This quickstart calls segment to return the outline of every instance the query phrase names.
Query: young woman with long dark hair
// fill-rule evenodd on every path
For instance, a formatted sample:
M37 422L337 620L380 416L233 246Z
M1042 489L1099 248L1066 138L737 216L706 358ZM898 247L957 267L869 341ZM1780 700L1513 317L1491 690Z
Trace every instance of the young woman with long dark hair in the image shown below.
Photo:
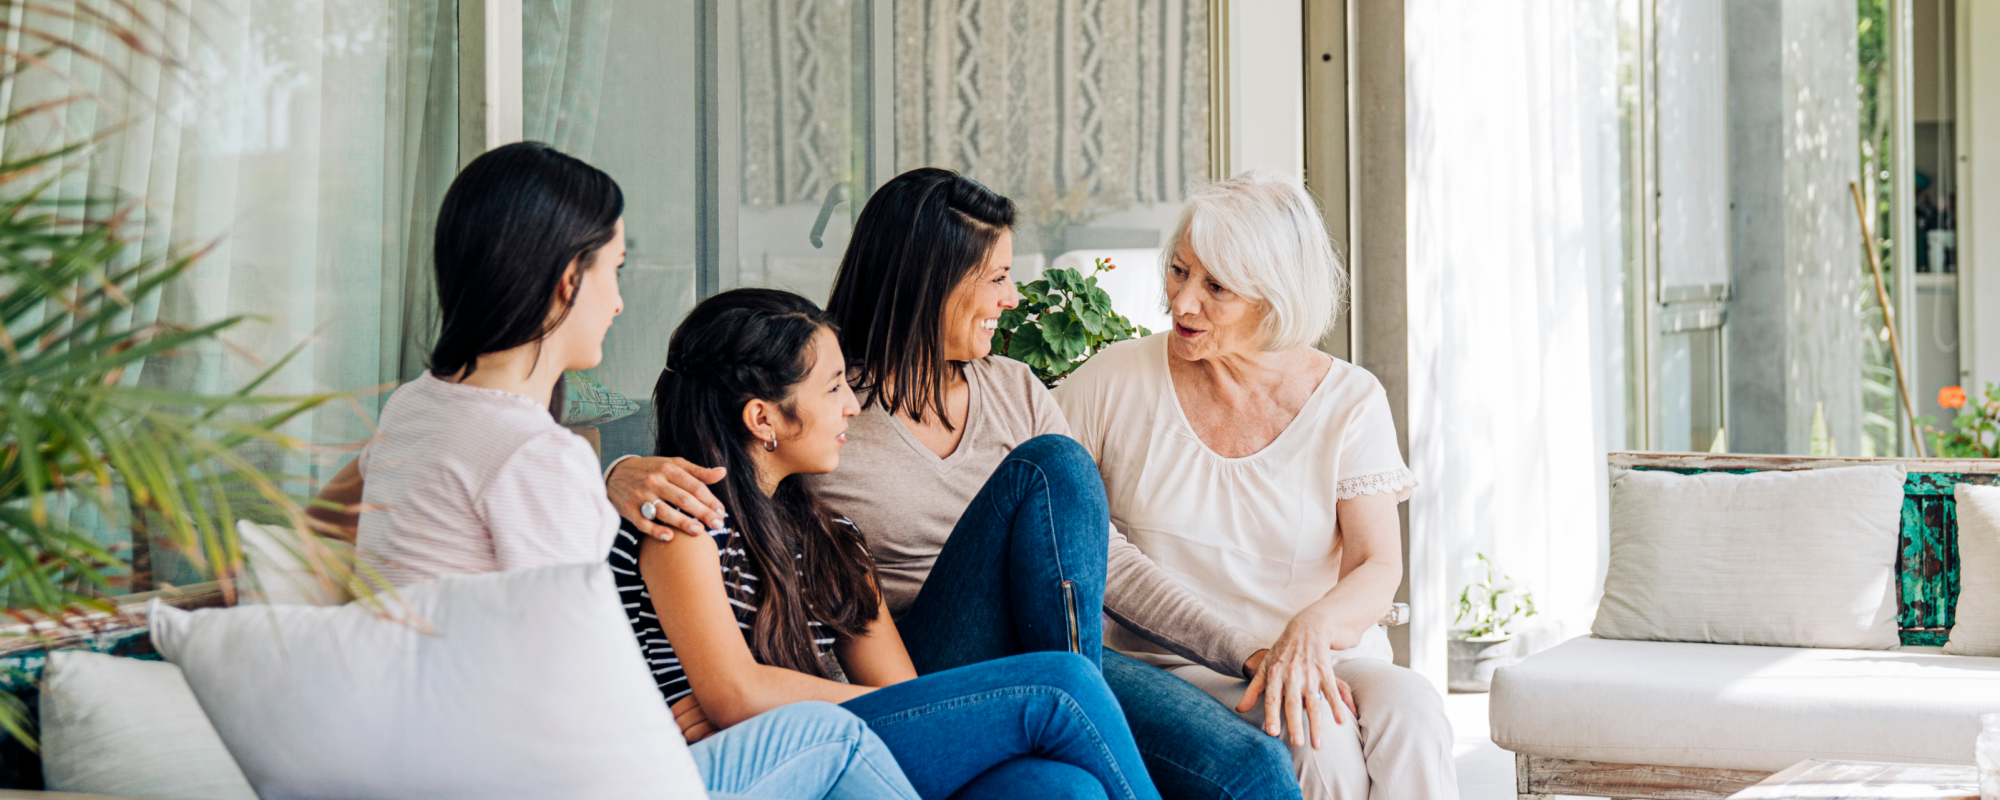
M360 496L358 556L371 572L396 585L442 576L603 561L618 530L618 516L606 500L592 447L551 418L547 402L562 371L596 366L607 329L622 309L617 277L625 256L622 191L607 174L545 145L518 142L477 157L454 181L442 205L436 233L435 266L442 327L427 372L396 390L384 406L376 435L335 484ZM709 790L781 798L913 796L892 757L855 715L828 703L806 703L777 708L728 733L690 748Z
M991 355L991 338L1000 315L1018 303L1011 276L1013 202L950 170L925 168L904 173L875 191L858 218L828 304L862 409L852 420L842 467L810 481L830 507L857 522L878 568L882 592L920 675L1026 652L1068 650L1097 663L1119 698L1156 783L1169 798L1298 798L1299 788L1287 749L1187 682L1101 646L1104 613L1180 657L1235 675L1263 644L1215 614L1111 527L1098 466L1071 434L1060 407L1025 364ZM690 472L685 459L626 459L613 467L608 492L622 515L638 529L659 536L720 521L727 504L701 486L717 472Z
M1158 798L1121 713L1093 661L1061 651L1025 654L918 676L876 585L876 569L856 525L821 502L808 478L838 467L849 424L860 409L847 380L845 359L830 319L805 298L773 289L737 289L699 303L673 335L655 395L660 453L728 468L712 490L730 511L730 528L664 539L622 531L611 556L634 630L688 739L696 741L769 709L803 701L837 701L863 719L887 744L922 797Z

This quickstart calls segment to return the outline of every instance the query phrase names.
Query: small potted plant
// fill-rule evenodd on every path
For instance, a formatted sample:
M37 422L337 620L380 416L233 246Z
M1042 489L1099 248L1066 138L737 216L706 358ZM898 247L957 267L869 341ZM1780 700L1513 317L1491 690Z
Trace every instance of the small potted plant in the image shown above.
M1484 576L1463 590L1458 602L1458 616L1453 624L1462 626L1454 632L1449 644L1448 687L1452 692L1489 692L1494 671L1518 660L1513 624L1536 614L1532 593L1504 574L1497 574L1493 562L1481 553L1476 555Z
M2000 384L1987 383L1984 397L1972 402L1963 386L1946 386L1938 394L1938 406L1959 411L1958 415L1951 423L1952 431L1937 430L1935 418L1927 416L1917 418L1916 424L1924 430L1934 456L1945 458L1993 458L2000 454Z
M1051 389L1094 354L1119 341L1147 336L1151 333L1114 310L1110 295L1097 284L1097 275L1117 268L1109 259L1098 258L1089 276L1067 268L1050 269L1037 281L1017 285L1021 298L1018 307L1003 312L992 340L993 352L1025 363Z

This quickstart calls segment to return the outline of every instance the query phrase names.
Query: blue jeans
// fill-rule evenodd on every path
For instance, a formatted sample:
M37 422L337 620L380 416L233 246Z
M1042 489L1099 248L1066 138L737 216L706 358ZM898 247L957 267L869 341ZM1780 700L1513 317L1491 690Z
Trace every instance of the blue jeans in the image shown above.
M1067 437L1041 435L1015 448L994 472L961 517L914 601L897 623L920 675L1028 652L1070 650L1102 661L1106 681L1118 697L1152 778L1168 800L1295 800L1301 795L1289 753L1280 740L1263 734L1199 689L1170 674L1100 648L1109 518L1101 476L1087 449ZM1075 619L1074 650L1069 628Z
M821 702L802 702L783 706L753 717L692 745L690 751L712 797L753 796L770 800L870 800L877 798L917 799L918 795L881 739L853 714L837 705Z
M1203 690L1168 672L1107 649L1102 656L1103 675L1125 712L1150 773L1164 797L1174 800L1297 800L1302 795L1290 753L1283 740L1263 733Z
M1116 798L1120 800L1159 800L1114 696L1093 661L1068 653L1031 653L935 673L879 689L843 704L880 736L922 798L936 800L952 797Z
M1028 440L1009 453L962 514L916 598L898 620L898 628L920 675L1028 652L1063 651L1080 654L1095 663L1101 651L1103 599L1109 527L1108 505L1096 465L1084 447L1066 436L1045 435Z

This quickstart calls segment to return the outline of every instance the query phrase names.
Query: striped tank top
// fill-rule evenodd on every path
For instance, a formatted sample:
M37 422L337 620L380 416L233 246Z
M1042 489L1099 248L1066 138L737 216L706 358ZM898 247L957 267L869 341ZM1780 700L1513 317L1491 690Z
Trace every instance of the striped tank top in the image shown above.
M675 651L662 630L651 598L639 570L637 557L644 535L623 519L608 558L625 612L665 701L670 705L689 695L692 691ZM747 644L752 634L752 624L758 605L756 592L760 577L750 567L747 554L740 542L732 543L729 530L710 532L717 546L725 592ZM818 657L834 680L846 682L832 651L837 639L825 630L820 621L808 620ZM835 522L852 528L855 524L844 517Z

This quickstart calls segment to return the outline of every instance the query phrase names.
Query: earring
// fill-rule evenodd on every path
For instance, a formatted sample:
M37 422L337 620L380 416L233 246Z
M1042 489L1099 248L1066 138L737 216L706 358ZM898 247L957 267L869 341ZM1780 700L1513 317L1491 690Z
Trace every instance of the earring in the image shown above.
M763 445L765 450L768 452L775 452L778 446L777 440L774 436L771 440L765 441Z

